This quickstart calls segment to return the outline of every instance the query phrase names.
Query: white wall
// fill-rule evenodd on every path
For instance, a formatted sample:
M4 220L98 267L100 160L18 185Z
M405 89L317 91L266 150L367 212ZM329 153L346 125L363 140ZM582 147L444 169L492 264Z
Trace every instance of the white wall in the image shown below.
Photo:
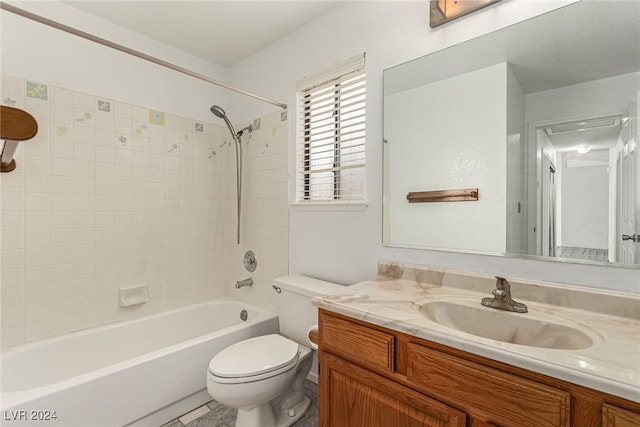
M501 253L505 251L506 217L506 146L505 141L507 90L507 65L504 63L386 96L388 111L384 118L385 136L388 145L391 176L387 201L390 205L390 243L439 248L461 248L470 250ZM415 191L463 189L461 188L479 188L479 200L471 202L437 203L407 203L406 194Z
M342 283L352 283L373 277L376 273L376 261L387 259L509 276L639 291L640 271L634 270L498 257L383 247L382 242L382 71L397 64L565 5L572 2L511 0L502 2L469 16L432 30L428 25L428 8L425 2L352 2L336 8L232 68L232 84L289 103L289 117L295 117L295 82L304 76L313 74L363 51L367 51L367 209L363 211L310 211L290 208L290 272L306 274ZM234 112L249 118L272 109L248 100L234 100ZM290 126L290 201L294 185L295 126Z

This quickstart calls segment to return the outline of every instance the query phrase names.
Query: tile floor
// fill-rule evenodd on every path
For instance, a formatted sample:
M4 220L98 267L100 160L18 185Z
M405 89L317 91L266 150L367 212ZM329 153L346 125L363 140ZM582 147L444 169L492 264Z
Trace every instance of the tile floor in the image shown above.
M181 417L163 425L162 427L234 427L236 416L236 409L230 408L212 400L211 402L186 414ZM292 425L292 427L317 427L318 423L317 412L317 385L308 380L305 380L305 395L311 398L311 403L310 407L301 419Z

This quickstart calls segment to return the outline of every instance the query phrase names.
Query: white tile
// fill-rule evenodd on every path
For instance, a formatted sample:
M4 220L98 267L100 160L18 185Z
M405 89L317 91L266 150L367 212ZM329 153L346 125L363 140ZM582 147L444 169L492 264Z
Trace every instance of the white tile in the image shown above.
M5 288L3 287L0 291L1 298L0 301L0 305L3 309L9 307L15 307L24 305L24 287L19 287Z
M95 146L95 158L97 162L96 169L99 164L105 164L109 165L113 167L113 163L115 162L115 148L112 146L107 147L97 145L99 146Z
M95 126L95 130L102 130L110 132L114 132L115 118L111 114L97 113L94 118ZM110 141L110 143L113 144L113 137Z
M26 173L35 174L39 174L48 175L50 172L49 156L36 155L26 154L25 157L25 162L24 167Z
M91 194L74 194L74 210L77 214L80 211L95 211L95 195Z
M0 332L1 345L3 349L10 346L21 344L25 341L25 328L23 324L19 326L11 327L3 327Z
M96 239L95 237L96 233L96 229L92 227L90 228L78 228L74 229L74 245L81 245L96 244Z
M26 222L25 213L21 211L5 211L3 210L0 216L0 220L2 227L2 231L20 231L25 229Z
M7 307L2 309L1 316L1 323L3 328L13 327L25 324L25 310L24 306L16 306L14 307Z
M50 158L50 174L58 176L73 176L74 171L73 164L73 160L64 158Z
M50 335L50 325L48 321L38 321L40 322L28 323L25 326L25 339L27 342L45 338Z
M74 194L58 193L52 193L50 200L50 211L66 211L73 208Z
M25 225L25 230L36 230L42 228L48 228L51 226L51 222L49 218L50 213L46 211L28 211L24 213Z
M37 248L48 248L50 244L50 230L46 229L40 229L36 230L27 230L25 233L25 247L30 249ZM3 239L3 248L4 246L4 237Z
M56 193L65 193L72 194L74 190L74 178L71 176L51 176L50 179L52 197Z
M52 105L64 106L71 107L74 105L74 92L70 90L57 87L53 86L49 86L49 98Z
M122 195L132 195L133 193L133 182L130 180L124 180L119 178L121 177L117 177L115 181L115 194Z
M73 246L53 246L50 248L51 262L52 265L59 265L73 263L74 257Z
M48 247L40 248L25 249L25 267L28 268L36 267L45 266L50 264L50 251Z
M80 126L74 126L74 141L76 144L83 144L87 145L94 146L95 142L95 136L94 129L92 128Z
M51 288L51 295L53 301L62 300L67 302L73 304L73 300L74 290L75 290L73 281L66 281L64 282L52 283Z
M0 206L3 213L7 211L23 211L25 208L25 195L23 192L11 191L5 191L0 194Z
M81 279L89 279L95 277L95 261L89 261L87 262L78 262L74 263L74 277L76 280Z
M74 92L73 97L73 105L76 109L80 109L88 112L92 112L95 107L95 98L94 96L78 92Z
M115 134L112 129L108 130L95 129L94 134L94 141L96 146L113 147L114 145Z
M74 145L74 160L95 161L96 159L96 153L95 146L89 143L83 143L76 142Z
M88 161L77 159L74 162L74 177L88 177L92 178L95 177L95 161Z
M49 211L49 222L46 227L40 227L42 228L61 229L59 228L66 229L73 228L74 224L74 211Z
M48 301L44 302L30 304L26 304L24 313L25 317L25 323L31 323L43 321L50 319L50 305Z
M43 285L50 283L50 266L46 266L30 267L25 269L25 289L30 286Z
M24 265L25 249L17 249L7 250L3 249L0 253L1 253L1 266L2 270L7 270L14 269L23 268L25 264Z
M133 119L133 107L132 105L119 102L115 102L114 108L115 110L115 114L117 118L125 118L131 120Z
M26 193L25 198L25 210L32 211L48 211L50 208L50 193Z
M74 244L74 232L73 228L52 228L50 231L50 244L52 247L57 246L69 246ZM73 213L67 212L69 215L73 215Z
M51 279L52 283L63 283L72 281L74 277L74 268L72 263L58 264L52 264L50 268L51 275ZM53 286L52 291L53 293Z
M50 148L51 156L55 158L60 158L73 159L74 155L73 142L67 141L58 140L50 139Z
M49 175L39 174L25 174L25 192L51 192L50 184Z
M180 422L181 422L185 425L203 416L210 412L210 409L205 405L202 406L186 414L179 418Z
M1 274L0 278L3 288L6 289L20 287L24 285L25 276L23 268L18 268L16 269L2 269L0 273Z

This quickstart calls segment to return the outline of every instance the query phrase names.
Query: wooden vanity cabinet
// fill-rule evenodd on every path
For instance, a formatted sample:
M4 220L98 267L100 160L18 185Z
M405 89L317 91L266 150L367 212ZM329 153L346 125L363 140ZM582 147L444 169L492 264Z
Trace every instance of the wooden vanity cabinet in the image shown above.
M402 427L406 426L531 427L640 427L640 404L560 380L350 318L319 309L319 427Z

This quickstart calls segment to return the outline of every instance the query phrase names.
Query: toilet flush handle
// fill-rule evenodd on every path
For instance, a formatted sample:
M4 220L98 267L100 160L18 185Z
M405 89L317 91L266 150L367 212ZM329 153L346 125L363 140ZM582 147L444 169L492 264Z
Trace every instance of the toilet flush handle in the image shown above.
M318 325L316 324L308 328L307 335L311 348L317 351L318 349Z

